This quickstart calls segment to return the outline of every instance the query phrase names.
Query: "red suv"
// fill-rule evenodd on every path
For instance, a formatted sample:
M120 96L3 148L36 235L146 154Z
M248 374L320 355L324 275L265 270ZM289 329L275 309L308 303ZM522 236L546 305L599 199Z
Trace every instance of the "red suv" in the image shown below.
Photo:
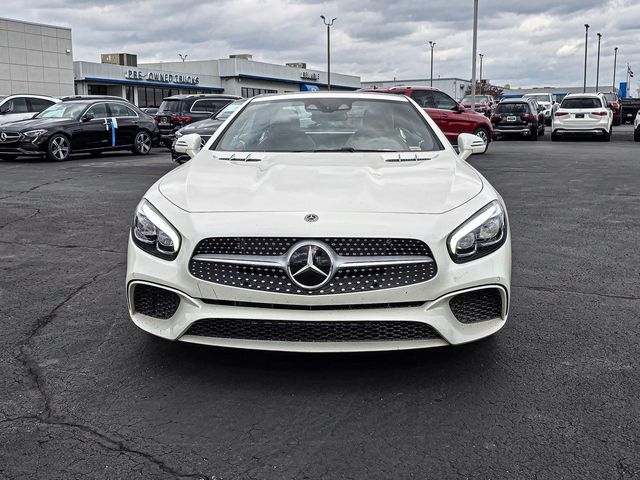
M388 88L375 88L363 89L362 91L397 94L406 95L418 103L434 121L452 144L456 144L458 135L462 133L471 133L481 137L487 146L493 137L493 129L489 118L472 110L468 110L444 92L432 87L414 86L397 86Z

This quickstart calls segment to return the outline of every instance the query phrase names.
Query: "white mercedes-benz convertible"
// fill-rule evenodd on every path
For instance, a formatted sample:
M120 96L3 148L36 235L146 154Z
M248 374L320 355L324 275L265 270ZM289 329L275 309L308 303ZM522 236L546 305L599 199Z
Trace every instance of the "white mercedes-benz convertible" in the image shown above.
M232 115L202 148L198 134L184 135L176 142L176 151L187 154L193 159L156 181L136 208L129 241L126 286L130 316L141 329L166 339L228 347L315 352L407 349L461 344L492 335L506 323L510 298L511 244L506 210L499 193L464 159L485 149L482 139L468 134L459 135L459 155L436 125L415 102L405 97L372 93L307 93L255 97Z

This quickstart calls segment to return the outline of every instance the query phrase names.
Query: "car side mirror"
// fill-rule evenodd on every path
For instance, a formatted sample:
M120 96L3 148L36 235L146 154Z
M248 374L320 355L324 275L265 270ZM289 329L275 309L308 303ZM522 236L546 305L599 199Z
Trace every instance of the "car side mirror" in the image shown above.
M84 114L81 119L82 122L86 122L91 120L95 118L95 116L93 113L89 112L88 112Z
M456 111L460 113L465 111L466 109L463 105L459 104L458 103Z
M190 158L194 158L198 154L201 149L201 138L199 134L187 134L177 139L174 146L174 150L178 153L187 154Z
M476 154L481 154L485 152L486 146L483 139L476 135L465 133L463 133L458 136L458 141L459 157L464 160L468 159L471 155Z

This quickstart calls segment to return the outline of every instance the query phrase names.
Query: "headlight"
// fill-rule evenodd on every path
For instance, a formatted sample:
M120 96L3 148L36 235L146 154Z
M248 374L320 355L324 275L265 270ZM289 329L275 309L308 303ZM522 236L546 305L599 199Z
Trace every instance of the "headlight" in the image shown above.
M462 263L482 257L493 252L502 246L506 239L506 217L504 209L498 200L494 200L479 211L454 231L448 238L448 246L450 255L454 262Z
M136 209L132 230L132 237L136 245L143 250L162 259L171 260L175 259L178 253L180 246L180 236L176 229L149 203L143 199L138 205Z
M25 132L22 134L26 137L35 139L36 138L47 132L47 130L45 129L37 129L39 130L34 130Z
M175 138L178 138L184 135L185 134L181 131L183 130L182 128L178 130L174 133Z

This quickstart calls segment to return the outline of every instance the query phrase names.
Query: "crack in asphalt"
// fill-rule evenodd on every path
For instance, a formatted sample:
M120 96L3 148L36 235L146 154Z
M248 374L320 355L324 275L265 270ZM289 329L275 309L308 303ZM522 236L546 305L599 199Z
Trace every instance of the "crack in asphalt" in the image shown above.
M29 344L40 332L56 318L57 312L80 293L99 279L108 275L125 263L119 262L106 271L96 274L76 288L46 314L38 318L19 349L17 358L24 366L43 402L43 409L37 415L15 417L3 419L0 424L28 420L53 427L70 428L82 431L92 436L96 442L103 447L112 451L129 453L143 458L157 467L164 472L178 479L193 479L204 480L208 477L202 474L194 473L183 473L171 467L161 460L150 454L125 445L124 441L115 439L87 425L67 421L53 413L50 399L42 383L42 371L29 351Z
M83 249L102 252L105 253L111 253L122 254L126 252L123 250L113 250L83 245L65 245L44 243L32 242L26 242L8 241L0 240L0 244L11 245L29 246L38 247L47 247L65 249ZM28 218L24 218L25 221ZM0 229L3 228L1 225Z
M0 200L3 200L20 196L24 194L32 192L40 188L45 186L60 183L69 180L73 179L75 177L65 177L65 178L53 181L45 182L37 185L26 190L20 191L0 198Z
M539 286L517 285L512 285L512 288L520 288L533 290L538 291L542 291L552 293L564 293L577 295L592 296L615 299L629 300L634 301L639 301L640 297L619 295L611 294L607 294L591 292L584 292L573 290L563 289L559 288L543 287Z
M11 221L3 225L0 225L0 229L3 229L11 225L24 221L28 220L36 216L41 213L41 212L40 208L34 208L35 212L25 217L21 217Z

